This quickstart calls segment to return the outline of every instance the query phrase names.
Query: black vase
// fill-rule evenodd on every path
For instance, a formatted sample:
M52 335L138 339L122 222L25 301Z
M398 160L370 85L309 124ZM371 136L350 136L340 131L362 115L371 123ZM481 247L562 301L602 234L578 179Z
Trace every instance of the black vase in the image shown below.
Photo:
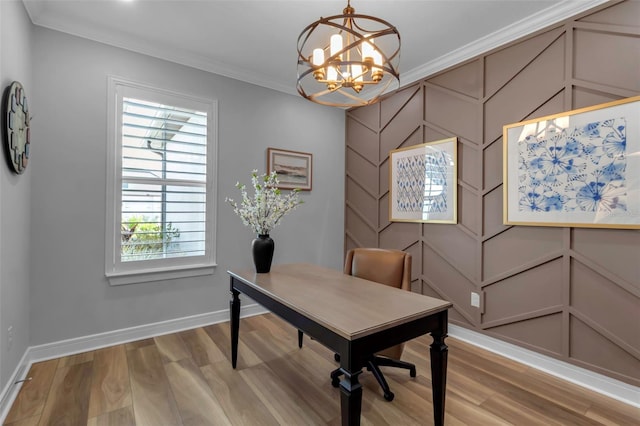
M253 259L257 274L258 273L268 273L270 270L272 262L274 250L274 240L267 234L259 234L257 238L252 241L252 251Z

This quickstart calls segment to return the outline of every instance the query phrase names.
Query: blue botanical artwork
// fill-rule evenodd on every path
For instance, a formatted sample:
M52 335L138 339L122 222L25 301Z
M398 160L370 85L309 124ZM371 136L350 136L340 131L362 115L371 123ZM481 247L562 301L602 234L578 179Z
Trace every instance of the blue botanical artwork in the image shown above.
M625 173L627 165L627 128L625 118L612 118L567 128L557 127L553 121L549 121L546 127L536 134L528 134L518 142L518 209L522 212L586 212L612 214L627 211L627 185Z
M398 159L396 164L397 172L397 186L396 211L401 212L408 212L428 214L435 213L446 213L449 208L447 202L447 172L451 162L451 157L445 152L439 151L409 156Z

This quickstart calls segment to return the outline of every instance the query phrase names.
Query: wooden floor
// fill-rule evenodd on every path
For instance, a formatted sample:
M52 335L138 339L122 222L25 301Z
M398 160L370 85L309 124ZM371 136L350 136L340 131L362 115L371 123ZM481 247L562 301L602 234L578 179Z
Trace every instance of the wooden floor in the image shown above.
M340 425L339 390L331 387L329 373L336 365L331 352L315 341L306 338L303 349L297 349L297 331L270 313L241 320L238 368L233 371L229 359L229 323L224 323L34 364L29 374L33 379L23 386L4 424L14 426L49 425L147 425L151 426L244 425ZM639 410L449 337L449 362L446 407L446 425L492 425L638 425ZM365 371L360 377L364 387L362 425L432 425L432 411L428 348L430 337L424 336L407 344L403 359L417 364L418 376L412 379L406 371L386 369L386 376L396 396L393 402L385 402L372 374Z

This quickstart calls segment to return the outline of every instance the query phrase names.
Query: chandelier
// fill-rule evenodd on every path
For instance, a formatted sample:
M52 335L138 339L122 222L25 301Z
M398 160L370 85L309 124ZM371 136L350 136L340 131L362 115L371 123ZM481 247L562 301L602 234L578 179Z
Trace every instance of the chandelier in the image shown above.
M372 16L357 14L348 0L347 7L343 10L343 14L322 18L306 27L298 38L298 67L297 89L301 96L311 101L324 105L342 107L354 107L368 105L376 102L382 94L399 87L400 36L396 28L384 20Z

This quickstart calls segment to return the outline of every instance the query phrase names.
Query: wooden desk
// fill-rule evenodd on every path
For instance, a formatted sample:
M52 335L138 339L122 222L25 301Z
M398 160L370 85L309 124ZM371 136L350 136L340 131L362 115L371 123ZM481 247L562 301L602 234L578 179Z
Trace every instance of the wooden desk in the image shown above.
M232 298L230 302L231 326L232 367L236 368L240 317L240 305L239 292L244 294L340 355L340 367L344 374L340 383L342 425L360 425L362 387L358 380L368 355L427 333L432 334L433 342L430 347L434 416L434 424L443 426L445 399L447 359L447 347L443 340L447 337L447 309L453 305L448 302L390 287L344 274L339 271L310 264L273 265L270 273L258 274L253 271L229 271Z

